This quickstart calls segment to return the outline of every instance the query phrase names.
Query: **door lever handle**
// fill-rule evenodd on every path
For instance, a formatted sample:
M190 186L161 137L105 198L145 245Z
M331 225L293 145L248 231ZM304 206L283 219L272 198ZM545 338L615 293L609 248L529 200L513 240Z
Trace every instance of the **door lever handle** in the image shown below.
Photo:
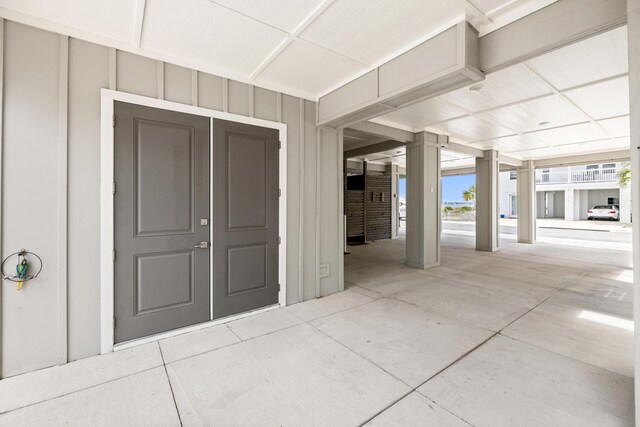
M207 249L209 246L209 242L205 241L204 241L199 244L194 246L194 248Z

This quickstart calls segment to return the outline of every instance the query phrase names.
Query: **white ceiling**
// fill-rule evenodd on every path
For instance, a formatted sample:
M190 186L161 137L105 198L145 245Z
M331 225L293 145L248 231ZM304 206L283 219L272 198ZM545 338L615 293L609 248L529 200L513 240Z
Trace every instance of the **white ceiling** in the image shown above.
M0 14L5 17L104 44L187 66L314 100L325 93L404 52L466 17L483 33L496 29L551 3L556 0L54 0L0 0Z
M449 93L382 116L371 121L415 132L426 130L450 136L452 141L482 149L497 149L502 153L518 159L531 159L548 158L566 155L604 152L629 148L629 110L626 26L616 29L574 44L487 76L482 90L474 91L464 88ZM446 164L459 166L465 162L456 161ZM488 0L477 3L490 5L494 1ZM467 158L467 164L473 164L473 158Z

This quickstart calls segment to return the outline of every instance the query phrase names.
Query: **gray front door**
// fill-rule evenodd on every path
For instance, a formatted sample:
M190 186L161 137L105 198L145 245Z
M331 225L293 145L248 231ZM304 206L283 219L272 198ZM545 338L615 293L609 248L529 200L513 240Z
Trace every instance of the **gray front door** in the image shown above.
M279 143L277 130L214 119L213 128L213 179L214 185L213 244L214 256L213 317L218 318L278 303L278 222L279 182L278 153Z
M210 316L210 265L209 230L210 186L209 118L117 102L115 106L115 219L115 343L121 342L209 320ZM196 248L202 241L207 248Z

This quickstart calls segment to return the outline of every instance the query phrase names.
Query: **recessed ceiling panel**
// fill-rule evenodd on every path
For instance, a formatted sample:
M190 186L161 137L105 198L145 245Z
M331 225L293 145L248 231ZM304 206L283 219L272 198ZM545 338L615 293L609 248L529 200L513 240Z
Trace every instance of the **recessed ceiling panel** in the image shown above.
M453 25L457 21L464 19L464 11L453 1L431 0L406 0L390 2L386 0L338 0L331 6L302 33L301 37L319 44L369 65L375 65L412 47L441 31L449 24Z
M610 138L610 135L595 124L589 122L581 124L562 127L533 132L528 135L541 141L550 146L571 144L580 142L600 140Z
M233 72L248 75L257 68L260 64L286 37L283 32L258 22L206 0L194 0L187 2L181 2L169 0L147 0L142 39L142 46L148 49L227 69Z
M471 142L487 140L515 134L517 132L503 126L498 122L484 119L477 116L469 116L440 123L428 129L436 133L448 135L454 140L459 140L462 142Z
M622 77L575 89L565 92L567 96L595 120L615 117L629 114L629 87L628 76Z
M626 73L628 72L627 36L626 26L618 28L557 50L528 61L529 65L544 78L558 89L562 90Z
M418 131L429 125L439 122L466 115L465 111L439 98L432 98L407 107L396 110L391 113L380 116L380 119L400 124L404 126Z
M588 117L560 95L551 95L477 114L479 117L492 122L499 123L506 127L514 130L518 132L524 132L547 128L555 127L588 121Z
M215 0L214 2L220 4L273 26L291 33L324 1L321 0L263 0L259 1L251 0Z
M443 95L438 98L460 108L473 113L484 110L552 93L552 89L541 79L523 65L519 64L488 75L483 82L471 86L482 88L477 91L472 91L467 87Z
M339 82L344 81L356 74L364 71L365 67L354 61L331 52L323 48L307 43L299 41L293 41L260 75L258 80L306 91L310 93L319 93L326 92Z
M5 8L92 33L125 42L130 43L133 35L136 4L130 0L54 0L1 0L0 6Z
M598 123L603 127L614 137L624 137L630 135L630 120L629 116L623 116L610 119L599 121Z

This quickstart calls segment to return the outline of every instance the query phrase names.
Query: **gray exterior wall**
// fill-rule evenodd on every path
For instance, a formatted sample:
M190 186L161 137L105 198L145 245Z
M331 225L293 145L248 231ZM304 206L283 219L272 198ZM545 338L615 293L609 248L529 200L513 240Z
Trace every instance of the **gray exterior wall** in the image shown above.
M0 340L0 378L98 354L100 349L100 287L99 264L100 242L100 88L106 88L286 123L288 127L287 172L287 303L294 303L341 290L341 251L337 253L341 230L340 166L342 148L340 132L330 129L318 130L315 125L316 103L139 56L11 22L4 21L4 36L2 203L2 254L7 255L24 247L40 255L45 263L42 275L19 292L4 282L0 292L1 335ZM330 275L318 280L318 262L330 264Z

